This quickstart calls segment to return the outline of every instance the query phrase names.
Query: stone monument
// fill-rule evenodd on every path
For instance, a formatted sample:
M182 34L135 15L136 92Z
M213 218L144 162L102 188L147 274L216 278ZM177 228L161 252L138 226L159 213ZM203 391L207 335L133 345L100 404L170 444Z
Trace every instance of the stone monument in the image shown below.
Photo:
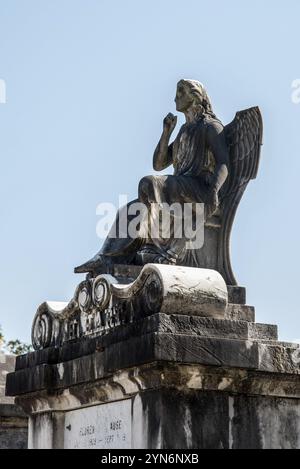
M246 290L237 285L230 261L230 233L238 205L249 182L257 176L263 132L261 113L256 107L238 113L232 123L224 127L214 113L207 93L202 84L194 80L181 80L177 85L176 109L185 114L186 120L174 141L169 143L178 119L170 113L164 120L163 133L154 154L154 170L161 171L173 164L173 176L150 176L143 178L139 185L137 198L119 211L115 222L100 251L89 261L74 269L78 273L87 273L86 279L80 283L69 303L45 302L38 309L32 326L32 340L35 352L17 358L16 371L7 378L7 394L16 397L18 403L30 417L29 448L178 449L229 448L300 448L300 350L298 345L278 342L277 326L256 323L254 307L246 305ZM136 203L144 207L135 236L130 229ZM161 220L167 205L173 207L169 214L170 228L168 236L164 236ZM178 235L178 227L188 223L194 228L199 213L204 225ZM200 230L204 232L201 245L194 242ZM188 216L184 210L187 203L191 209ZM159 228L153 234L153 225Z
M13 372L15 365L15 356L3 354L0 350L0 449L27 449L28 431L28 420L22 409L15 405L13 397L5 397L5 387L7 374Z

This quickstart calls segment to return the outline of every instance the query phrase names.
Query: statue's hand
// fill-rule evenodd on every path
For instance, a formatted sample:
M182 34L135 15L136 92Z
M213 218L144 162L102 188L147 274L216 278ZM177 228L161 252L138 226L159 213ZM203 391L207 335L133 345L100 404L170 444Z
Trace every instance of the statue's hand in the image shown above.
M169 113L165 118L163 122L164 131L170 134L172 133L176 126L177 122L177 116L176 116L171 113Z

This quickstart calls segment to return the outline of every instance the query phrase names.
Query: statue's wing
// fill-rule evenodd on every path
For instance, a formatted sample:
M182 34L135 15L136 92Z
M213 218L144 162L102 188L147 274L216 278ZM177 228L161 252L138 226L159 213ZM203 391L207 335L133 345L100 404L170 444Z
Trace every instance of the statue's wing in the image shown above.
M241 188L245 187L251 179L255 179L257 175L260 157L263 134L263 123L261 114L258 107L254 107L237 113L234 120L226 126L224 130L229 150L230 161L229 162L229 174L227 182L224 186L222 193L222 200L231 196L239 192Z
M258 107L254 107L237 113L234 120L228 125L224 129L226 139L229 149L229 174L226 182L222 188L220 193L221 213L222 220L221 227L221 240L219 252L219 258L221 265L222 272L228 284L235 285L236 281L231 267L230 258L230 234L237 208L249 181L256 178L259 165L263 133L263 123L261 114Z

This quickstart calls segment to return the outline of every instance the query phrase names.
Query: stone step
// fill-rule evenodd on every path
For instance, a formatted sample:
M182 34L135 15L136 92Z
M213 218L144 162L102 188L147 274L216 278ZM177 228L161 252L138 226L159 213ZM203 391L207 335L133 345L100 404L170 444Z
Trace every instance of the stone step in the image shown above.
M171 315L168 322L161 322L162 327L159 328L159 332L164 332L167 330L175 334L188 334L197 335L202 337L219 338L241 340L268 341L276 341L278 338L278 329L276 325L262 324L257 324L245 321L229 320L222 320L210 318L204 318L191 316ZM166 328L167 323L169 327Z
M204 337L194 334L175 334L167 332L154 332L132 337L117 342L109 340L105 345L105 338L98 339L95 343L95 349L87 355L83 349L72 350L72 344L68 344L69 351L63 354L61 349L55 363L46 359L43 364L38 362L39 353L34 353L35 366L26 366L26 356L23 368L18 367L16 373L7 375L7 395L14 396L46 389L53 391L95 380L96 381L105 377L111 376L113 372L156 362L168 362L177 364L188 364L218 367L235 368L273 373L291 374L294 379L294 383L300 383L296 375L300 375L300 356L299 349L285 347L274 344L250 340L233 340L228 338L214 337ZM248 324L244 322L240 325L244 327ZM239 383L243 375L238 378ZM43 353L48 351L43 349Z
M241 305L245 305L246 303L246 290L244 287L236 286L227 286L228 292L229 303Z
M258 342L262 341L267 342L276 341L277 337L277 327L272 325L256 324L245 321L229 320L221 320L209 318L202 318L197 316L179 315L170 315L159 313L126 325L123 325L115 328L101 336L94 335L87 339L79 341L74 341L66 342L62 348L49 348L23 356L17 357L17 369L22 369L28 367L33 367L45 363L57 363L57 361L67 361L71 359L75 359L79 356L92 354L96 350L105 349L110 345L148 335L152 334L156 335L167 334L180 336L184 335L192 337L228 340L250 342Z
M278 327L275 325L264 324L254 323L249 323L249 339L261 341L277 341L278 339Z
M231 320L242 321L251 322L255 322L255 308L251 306L242 305L236 304L232 304L230 303L227 308L227 310L225 314L225 319Z
M265 345L269 345L279 347L288 348L292 350L297 350L300 348L300 344L298 344L294 342L289 342L274 340L259 340L259 343Z

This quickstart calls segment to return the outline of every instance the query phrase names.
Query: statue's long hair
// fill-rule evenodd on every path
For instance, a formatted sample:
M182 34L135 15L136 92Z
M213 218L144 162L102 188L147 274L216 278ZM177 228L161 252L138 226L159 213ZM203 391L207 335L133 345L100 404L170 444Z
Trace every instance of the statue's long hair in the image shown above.
M190 91L194 98L194 106L200 110L196 113L200 115L198 116L210 117L218 120L217 116L213 113L212 105L209 97L202 83L196 80L184 79L178 83L188 87L189 87Z

